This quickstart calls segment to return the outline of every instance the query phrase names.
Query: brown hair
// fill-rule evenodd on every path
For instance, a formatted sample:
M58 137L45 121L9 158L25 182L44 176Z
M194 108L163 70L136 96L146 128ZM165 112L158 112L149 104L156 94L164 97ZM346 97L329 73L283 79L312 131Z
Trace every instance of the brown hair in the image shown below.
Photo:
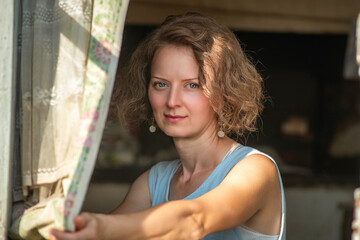
M213 108L216 113L225 133L241 136L247 131L255 131L256 118L263 109L263 103L262 79L242 50L237 38L227 27L220 24L213 19L196 13L188 13L183 15L170 16L140 44L133 54L124 75L116 81L120 85L114 88L113 101L117 115L123 124L128 124L132 125L140 120L148 120L152 118L152 113L147 94L147 90L150 78L151 62L156 51L159 47L169 44L191 47L199 66L199 81Z

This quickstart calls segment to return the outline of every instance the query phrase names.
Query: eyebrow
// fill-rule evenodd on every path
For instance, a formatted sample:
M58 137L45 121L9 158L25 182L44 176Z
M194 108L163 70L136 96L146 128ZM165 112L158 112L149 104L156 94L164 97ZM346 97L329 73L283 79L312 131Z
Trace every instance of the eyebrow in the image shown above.
M199 77L193 77L195 78L191 78L181 79L181 81L188 81L195 80L199 80ZM168 81L170 81L166 79L161 77L155 76L151 76L151 78L155 78L161 80Z

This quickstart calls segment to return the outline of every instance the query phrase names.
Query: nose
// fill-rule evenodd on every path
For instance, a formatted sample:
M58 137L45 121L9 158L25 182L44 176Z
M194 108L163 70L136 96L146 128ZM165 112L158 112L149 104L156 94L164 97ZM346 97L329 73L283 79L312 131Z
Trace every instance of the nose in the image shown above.
M172 87L169 92L167 103L168 107L170 108L174 108L180 106L181 102L181 91L176 87Z

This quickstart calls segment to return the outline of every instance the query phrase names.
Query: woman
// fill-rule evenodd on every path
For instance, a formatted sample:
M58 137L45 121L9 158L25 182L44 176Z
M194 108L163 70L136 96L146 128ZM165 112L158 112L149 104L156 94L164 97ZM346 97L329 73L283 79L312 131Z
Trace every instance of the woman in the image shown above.
M159 163L143 174L134 182L124 200L112 215L94 214L84 213L74 219L77 229L76 233L66 233L52 229L52 237L58 239L235 239L285 239L285 206L283 189L279 172L275 163L270 157L252 148L243 146L225 135L233 134L242 137L246 131L255 131L255 121L263 106L262 79L244 54L236 38L232 32L212 19L192 12L184 15L168 17L161 26L146 38L135 51L130 61L128 74L122 82L123 86L114 95L121 120L131 125L140 119L149 120L151 132L159 128L166 134L172 137L180 158L179 160Z

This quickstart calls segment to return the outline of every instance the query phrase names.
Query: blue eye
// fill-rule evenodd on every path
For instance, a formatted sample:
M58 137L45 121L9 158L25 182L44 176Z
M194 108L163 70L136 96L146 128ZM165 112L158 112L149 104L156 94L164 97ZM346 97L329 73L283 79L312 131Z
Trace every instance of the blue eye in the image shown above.
M157 82L153 84L155 85L153 86L162 88L166 86L166 84L162 82Z
M189 87L193 89L196 88L200 87L199 86L198 84L194 83L189 83Z

